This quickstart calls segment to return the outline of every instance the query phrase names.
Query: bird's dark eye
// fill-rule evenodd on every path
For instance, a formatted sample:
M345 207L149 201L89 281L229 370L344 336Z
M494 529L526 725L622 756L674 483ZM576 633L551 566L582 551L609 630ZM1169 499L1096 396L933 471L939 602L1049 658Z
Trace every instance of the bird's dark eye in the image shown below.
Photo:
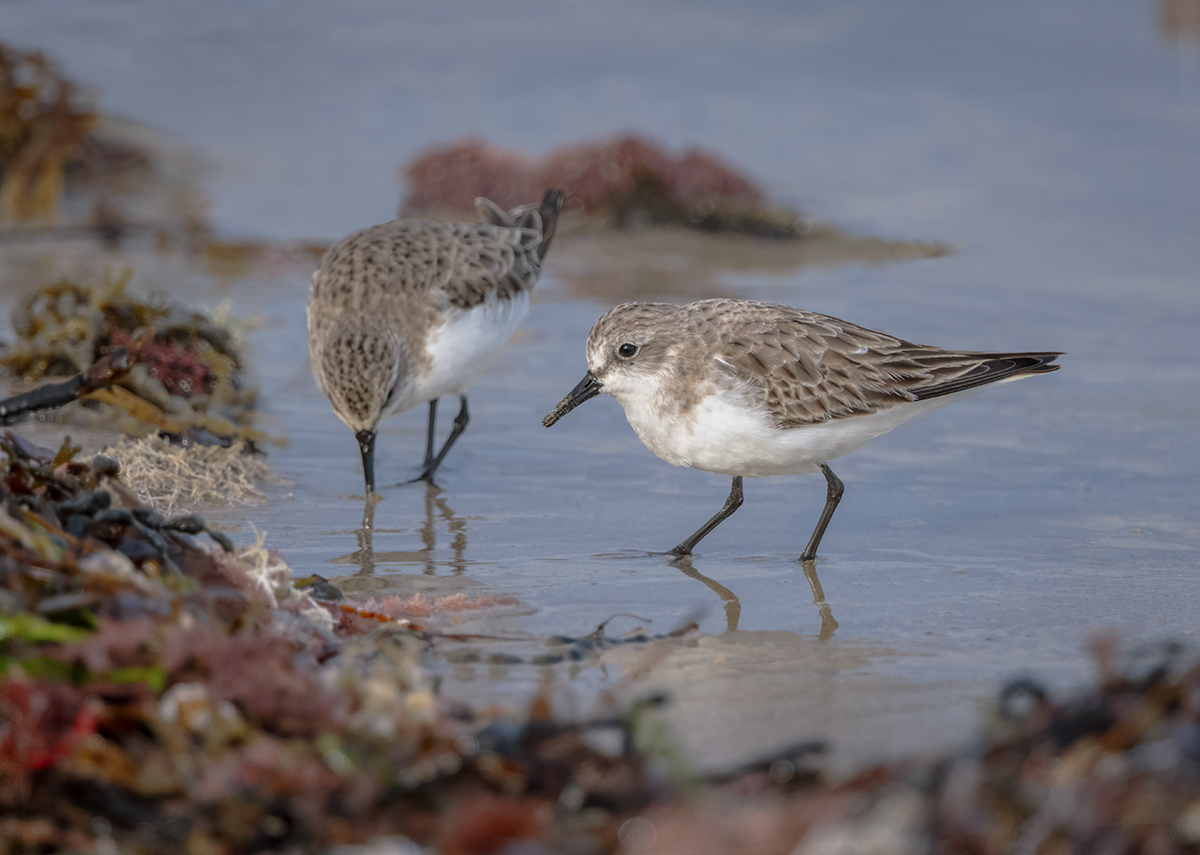
M634 344L626 342L626 343L621 344L617 350L619 356L627 359L632 357L638 352L638 347Z

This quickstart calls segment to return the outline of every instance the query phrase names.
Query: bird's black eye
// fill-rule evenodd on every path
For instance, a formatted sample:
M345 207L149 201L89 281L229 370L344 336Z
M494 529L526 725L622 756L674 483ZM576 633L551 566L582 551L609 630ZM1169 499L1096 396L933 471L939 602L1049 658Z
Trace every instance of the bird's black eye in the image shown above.
M623 358L631 358L638 352L638 347L634 344L627 342L622 344L621 344L617 350L618 355Z

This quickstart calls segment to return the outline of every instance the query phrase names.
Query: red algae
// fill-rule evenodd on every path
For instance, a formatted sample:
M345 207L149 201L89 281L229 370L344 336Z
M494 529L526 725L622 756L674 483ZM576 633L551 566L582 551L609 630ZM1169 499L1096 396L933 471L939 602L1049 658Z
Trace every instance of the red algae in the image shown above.
M381 600L369 599L360 605L363 610L385 614L396 619L408 617L427 617L446 612L454 613L495 607L521 605L518 597L493 594L480 594L473 596L460 592L455 594L438 597L430 597L421 593L414 594L410 597L388 596Z
M465 215L473 211L473 198L484 196L507 208L539 196L547 186L565 190L565 212L583 215L593 222L619 228L673 224L718 231L734 231L776 237L797 237L801 231L797 212L770 209L765 191L749 174L712 152L695 147L677 154L655 141L634 133L605 140L564 146L536 159L474 138L453 142L419 156L403 172L409 192L401 214Z
M160 381L170 394L184 398L191 398L194 394L211 395L217 383L217 378L212 365L202 360L195 351L187 348L178 342L163 342L151 341L141 347L138 360L147 365L150 375ZM134 338L122 329L112 329L111 342L113 347L125 347Z
M405 213L419 211L474 212L473 199L481 194L507 209L539 196L530 189L535 186L535 164L520 154L494 146L481 139L472 138L459 141L420 155L404 172L410 191L405 206Z

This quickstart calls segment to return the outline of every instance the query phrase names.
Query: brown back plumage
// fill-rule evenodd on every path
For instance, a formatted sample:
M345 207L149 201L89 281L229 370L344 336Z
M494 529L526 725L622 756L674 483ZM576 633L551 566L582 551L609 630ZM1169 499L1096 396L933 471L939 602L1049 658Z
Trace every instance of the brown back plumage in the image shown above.
M758 387L778 428L789 428L875 412L905 403L947 395L1002 380L1056 370L1057 352L1005 354L951 351L907 341L836 318L781 305L752 301L716 299L684 304L635 303L617 307L598 323L592 334L594 341L616 341L622 334L669 323L673 333L669 341L643 347L641 360L653 360L656 346L673 351L675 370L682 375L704 377L713 358L726 369L728 383Z
M548 190L540 206L526 205L507 212L482 197L475 201L482 223L467 223L411 218L394 220L353 233L326 252L314 280L312 299L326 308L345 307L360 311L386 308L398 296L440 291L448 305L468 310L490 297L505 299L533 287L540 275L541 265L554 232L562 199L562 191Z
M748 312L745 303L739 303L738 322L726 329L717 348L719 358L765 391L768 406L781 428L809 424L850 415L870 413L908 401L925 400L1024 375L1057 370L1060 366L1050 364L1060 353L1001 354L954 351L914 343L831 317L773 304L757 304ZM721 305L702 306L701 313L721 313Z

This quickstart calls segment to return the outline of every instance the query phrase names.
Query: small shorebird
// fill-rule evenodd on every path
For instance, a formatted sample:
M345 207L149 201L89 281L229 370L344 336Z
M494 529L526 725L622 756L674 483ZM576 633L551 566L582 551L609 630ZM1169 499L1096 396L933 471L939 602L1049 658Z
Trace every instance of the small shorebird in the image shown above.
M356 434L362 458L367 496L375 489L374 448L377 425L385 418L428 402L428 429L423 472L416 480L429 480L470 421L465 390L494 364L530 311L532 291L555 230L564 194L549 189L540 204L523 205L507 212L483 197L474 201L482 223L466 223L412 218L395 220L356 232L326 251L315 274L308 305L308 341L314 375L336 413ZM436 456L433 451L438 398L456 393L462 402L451 433Z
M670 552L688 556L697 543L743 504L742 477L822 472L827 482L827 502L801 560L812 560L844 489L827 463L911 419L991 385L1059 369L1052 363L1061 353L986 353L951 351L913 343L827 316L780 305L742 300L713 299L684 304L629 302L612 309L595 324L586 343L588 370L583 379L542 421L548 428L576 406L603 392L615 396L637 435L652 452L670 464L734 476L731 491L721 511Z

